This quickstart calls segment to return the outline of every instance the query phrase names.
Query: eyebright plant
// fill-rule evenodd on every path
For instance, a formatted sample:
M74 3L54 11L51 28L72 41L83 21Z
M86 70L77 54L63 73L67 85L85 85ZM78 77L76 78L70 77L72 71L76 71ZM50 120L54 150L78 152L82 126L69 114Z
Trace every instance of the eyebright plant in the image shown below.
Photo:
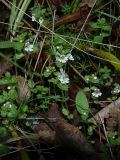
M96 36L93 37L93 41L96 42L97 42L101 43L103 40L103 38L109 36L109 35L111 31L111 27L108 23L107 25L105 18L99 16L98 20L96 21L98 22L92 22L92 25L91 23L92 28L96 31ZM99 30L99 34L98 36L98 32Z

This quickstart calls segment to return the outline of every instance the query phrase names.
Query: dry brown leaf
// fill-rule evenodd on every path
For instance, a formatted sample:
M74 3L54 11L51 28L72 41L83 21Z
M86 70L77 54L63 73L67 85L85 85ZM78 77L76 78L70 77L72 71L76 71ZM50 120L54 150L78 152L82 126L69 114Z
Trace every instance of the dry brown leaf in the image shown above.
M45 142L56 142L56 145L60 145L61 146L69 151L73 151L71 152L74 153L80 156L80 158L84 158L88 160L96 160L96 158L99 159L99 154L96 153L92 146L87 140L80 130L76 127L74 125L70 124L63 118L62 117L59 112L59 108L57 104L55 103L53 103L50 108L48 115L49 118L56 118L56 122L50 125L54 126L54 130L51 129L49 125L45 125L45 123L42 124L38 126L37 133L39 134L40 138L40 140L42 140Z
M30 98L31 94L31 92L29 88L26 80L23 76L19 76L18 85L18 92L19 100L17 101L21 102L26 101Z
M108 132L112 132L116 130L117 126L117 122L118 123L116 118L115 117L111 117L107 119L106 120L106 129Z
M97 123L95 122L102 124L100 123L104 123L105 119L107 119L113 116L113 114L115 118L115 114L115 113L119 113L120 115L120 98L117 99L117 100L108 105L97 113L91 120L93 121L91 122ZM116 115L117 118L119 116L117 115Z
M51 5L52 9L57 10L58 10L64 5L65 1L66 0L49 0L49 4Z
M87 140L86 138L78 128L71 124L66 121L60 114L58 105L55 103L51 104L50 113L52 113L52 117L50 114L51 118L57 118L56 119L55 127L56 135L56 140L57 144L59 144L66 149L66 148L70 151L72 151L75 155L75 153L79 155L81 159L94 160L99 160L100 158L99 154L95 152L94 148L92 146ZM56 116L54 117L53 114L54 112Z
M86 139L83 135L79 130L78 128L68 123L64 120L63 119L59 121L58 121L56 125L56 141L60 143L61 145L66 147L71 150L72 150L77 153L80 153L88 155L94 154L95 152L91 145L88 143Z
M82 16L81 12L79 11L75 12L74 12L64 16L57 20L54 24L54 27L56 27L62 24L66 24L66 23L75 21L81 18ZM47 27L51 28L53 25L53 24L51 24Z
M0 62L0 77L8 70L12 69L12 64L11 64L5 60L1 59ZM10 58L9 56L8 58Z
M82 0L81 4L80 2L80 7L82 7L86 5L91 8L93 7L96 0Z
M40 140L48 144L54 144L55 142L55 131L51 129L49 125L44 122L41 122L35 129L36 132L38 133L39 137Z
M75 100L76 95L80 89L80 88L77 84L73 83L71 83L69 88L68 93L69 99L67 105L68 103L68 108L72 113L74 111L76 107Z

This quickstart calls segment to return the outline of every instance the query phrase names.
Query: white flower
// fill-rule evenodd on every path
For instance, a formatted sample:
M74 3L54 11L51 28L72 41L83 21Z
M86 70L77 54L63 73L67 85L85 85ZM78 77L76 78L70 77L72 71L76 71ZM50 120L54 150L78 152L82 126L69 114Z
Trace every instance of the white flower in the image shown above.
M33 44L30 44L28 41L27 43L26 41L24 50L28 52L30 51L31 53L33 50Z
M69 60L74 60L73 56L69 53L70 54L65 55L67 56Z
M11 86L8 86L7 89L10 90L11 88Z
M65 72L61 67L60 71L60 75L58 75L58 78L62 84L65 84L69 83L69 78L66 76Z
M74 60L73 56L70 54L68 54L66 55L63 54L59 56L56 56L56 60L62 63L65 63L69 60Z
M88 76L86 79L86 81L89 81L90 80Z
M50 69L48 68L47 67L46 72L50 72Z
M93 79L96 80L97 78L97 76L94 76Z
M87 115L87 113L85 112L83 112L83 115Z
M2 106L9 106L7 107L12 108L12 105L9 101L3 104L5 105Z
M62 54L63 55L58 56L60 57L56 56L56 60L62 63L66 63L68 61L68 57L66 55Z
M35 14L32 14L32 21L36 21Z
M32 128L33 129L37 128L36 127L39 123L38 118L37 120L35 116L35 118L31 117L27 119L26 125Z
M120 93L120 87L118 86L116 86L113 91L115 94Z
M101 93L99 88L95 88L94 91L93 93L92 91L92 96L97 98L101 96L103 94Z
M12 108L12 104L9 104L9 108Z
M95 74L93 74L91 75L94 80L98 79L97 75L96 77Z
M56 47L59 51L60 47L59 46Z
M58 75L58 78L62 84L66 84L69 83L69 78L64 75L60 75L59 77Z
M40 26L43 22L43 18L41 17L40 16L39 20Z

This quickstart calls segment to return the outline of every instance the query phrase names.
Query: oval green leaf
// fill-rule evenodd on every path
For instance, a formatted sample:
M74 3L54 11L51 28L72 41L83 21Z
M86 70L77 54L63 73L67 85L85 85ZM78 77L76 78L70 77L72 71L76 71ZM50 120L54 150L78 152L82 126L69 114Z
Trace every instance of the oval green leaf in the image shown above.
M76 108L79 113L81 114L81 118L84 120L86 120L88 118L90 111L89 104L86 96L84 92L82 91L84 90L79 90L76 96L76 101L75 99L76 104Z

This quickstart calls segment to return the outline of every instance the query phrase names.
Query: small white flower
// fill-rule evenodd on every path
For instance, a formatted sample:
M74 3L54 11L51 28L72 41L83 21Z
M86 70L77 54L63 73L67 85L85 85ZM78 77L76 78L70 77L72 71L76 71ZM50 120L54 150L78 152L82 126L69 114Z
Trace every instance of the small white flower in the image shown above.
M98 79L97 75L96 77L95 74L93 74L91 75L94 80Z
M39 20L40 26L43 22L43 18L41 17L40 16Z
M66 84L69 83L69 78L65 76L61 75L59 76L58 77L58 78L62 84Z
M24 50L28 52L32 52L33 50L33 44L30 44L28 41L27 43L26 41Z
M73 56L69 53L70 54L65 55L67 56L69 60L74 60Z
M47 67L46 72L50 72L50 68L49 70Z
M92 91L92 96L97 98L101 96L102 94L99 88L95 88L94 91L93 93Z
M93 79L96 80L97 78L97 76L94 76Z
M20 40L20 43L24 42L22 41L24 40Z
M36 21L35 14L32 14L32 21Z
M63 55L58 56L60 57L56 56L56 60L62 63L66 63L68 61L68 57L66 55L62 54Z
M7 89L10 90L11 88L11 86L8 86Z
M12 108L12 104L9 104L9 108Z
M33 125L38 125L39 123L39 121L38 120L34 120L33 123Z
M59 46L56 47L59 51L60 47Z
M63 54L59 56L56 56L56 60L62 63L65 63L69 60L74 60L73 56L70 54L68 54L66 55Z
M91 80L87 77L86 80L87 81Z
M118 86L116 86L113 91L115 94L120 93L120 87Z
M60 75L58 75L58 78L62 84L65 84L69 83L69 78L66 76L65 72L61 67L60 71Z
M9 101L3 104L5 105L2 106L9 106L7 107L12 108L12 105Z
M27 120L26 125L32 128L33 129L35 129L38 124L39 124L39 122L36 118L36 116L34 120L32 116L31 118Z

